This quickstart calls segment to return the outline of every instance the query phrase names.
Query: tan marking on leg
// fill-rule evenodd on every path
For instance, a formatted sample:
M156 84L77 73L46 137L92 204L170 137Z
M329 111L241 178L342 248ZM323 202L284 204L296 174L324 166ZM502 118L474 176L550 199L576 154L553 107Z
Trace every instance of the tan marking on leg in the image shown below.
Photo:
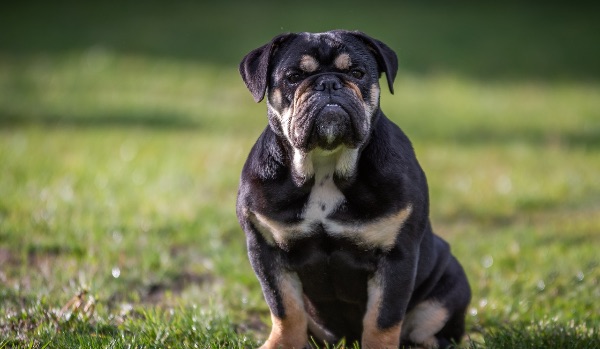
M302 295L302 287L300 281L295 273L287 273L279 281L280 292L285 311L285 318L279 318L271 313L272 325L271 332L268 339L260 348L263 349L302 349L308 344L307 319L307 315L304 306Z
M301 69L306 72L311 73L315 71L319 68L319 64L317 60L313 57L309 55L303 55L301 58L299 65L300 69Z
M395 349L399 348L400 341L399 341L402 323L401 321L400 323L390 328L384 330L374 329L370 329L368 332L364 331L363 336L361 347L367 349Z
M439 302L431 300L420 303L408 313L405 319L405 327L403 330L403 337L406 337L415 343L429 349L433 349L438 347L438 343L435 334L439 332L443 327L448 319L449 315L447 309Z
M361 347L367 349L396 349L399 347L402 322L399 323L389 328L381 329L377 324L377 319L381 310L383 293L382 284L379 276L377 275L369 280L368 285L368 296L367 309L363 321L363 330Z
M351 67L352 63L350 56L348 53L342 53L336 57L334 61L334 65L337 69L342 70L347 70Z

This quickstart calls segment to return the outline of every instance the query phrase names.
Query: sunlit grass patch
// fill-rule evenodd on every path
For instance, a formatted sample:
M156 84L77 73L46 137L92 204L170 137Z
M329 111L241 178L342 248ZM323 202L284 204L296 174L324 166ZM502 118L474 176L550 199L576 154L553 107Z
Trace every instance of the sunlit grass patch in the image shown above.
M77 347L94 348L127 348L141 344L152 347L245 348L258 346L256 342L250 337L240 332L239 327L217 308L205 306L201 309L194 305L185 307L177 306L168 308L132 306L119 308L107 315L105 310L87 310L87 302L81 309L71 302L59 310L42 301L24 308L20 312L6 313L0 327L4 334L8 330L14 335L0 342L0 348L25 347L46 348L73 348ZM90 299L90 295L80 293L73 298L81 297L85 301Z
M477 342L472 342L470 348L513 348L517 349L524 348L559 348L590 349L597 348L600 341L600 334L597 327L595 328L573 323L564 324L549 320L541 320L541 321L516 325L503 326L491 329L485 333L484 337L485 345Z

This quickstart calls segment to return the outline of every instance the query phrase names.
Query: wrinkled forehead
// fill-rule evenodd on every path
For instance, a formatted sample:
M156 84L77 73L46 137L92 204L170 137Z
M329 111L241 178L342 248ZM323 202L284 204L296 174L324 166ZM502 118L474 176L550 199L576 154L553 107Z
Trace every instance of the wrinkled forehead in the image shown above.
M304 46L309 52L304 53L312 54L315 58L324 59L334 55L345 49L348 43L346 38L345 42L341 35L336 33L328 32L326 33L302 33L297 40L300 46Z
M343 54L347 54L351 53L355 58L361 60L371 57L367 47L362 42L350 35L342 33L332 32L327 32L323 33L302 33L282 48L279 59L285 65L296 65L306 63L307 57L311 58L322 64L329 64L335 62Z

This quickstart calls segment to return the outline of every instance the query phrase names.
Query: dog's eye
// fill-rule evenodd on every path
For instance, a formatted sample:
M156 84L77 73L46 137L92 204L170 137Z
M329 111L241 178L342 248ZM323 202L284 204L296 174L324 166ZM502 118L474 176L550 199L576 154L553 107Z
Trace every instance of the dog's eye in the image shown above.
M288 81L292 83L296 83L302 80L303 78L303 76L299 73L292 73L287 76Z
M349 73L352 77L357 79L361 79L365 74L362 70L356 69L352 69Z

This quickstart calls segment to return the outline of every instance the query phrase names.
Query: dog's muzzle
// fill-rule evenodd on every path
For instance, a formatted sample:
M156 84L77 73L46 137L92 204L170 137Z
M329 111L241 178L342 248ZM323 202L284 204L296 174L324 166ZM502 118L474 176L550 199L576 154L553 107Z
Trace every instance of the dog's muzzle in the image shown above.
M333 74L325 74L317 77L312 84L311 96L308 100L312 105L309 117L312 123L307 133L309 146L316 146L326 150L332 150L342 144L349 144L353 143L354 134L353 125L353 118L359 117L356 115L352 115L353 104L356 104L355 98L350 94L344 86L341 78Z

